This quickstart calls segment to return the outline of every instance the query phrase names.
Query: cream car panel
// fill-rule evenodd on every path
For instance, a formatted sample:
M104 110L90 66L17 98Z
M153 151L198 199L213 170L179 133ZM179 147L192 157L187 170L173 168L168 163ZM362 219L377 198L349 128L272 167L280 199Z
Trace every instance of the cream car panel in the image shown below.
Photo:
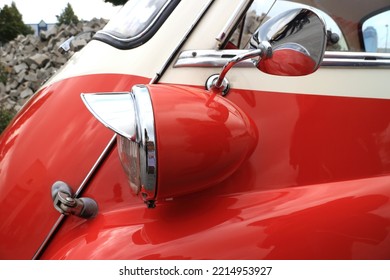
M180 42L206 4L210 1L206 0L199 0L197 1L191 1L185 5L178 5L169 17L153 37L141 47L135 48L128 50L120 50L100 41L93 40L79 52L73 55L66 65L63 70L49 80L48 84L67 78L82 75L106 73L116 73L134 75L152 78L159 70L166 61L166 59ZM135 56L138 61L142 61L145 63L133 63ZM169 32L174 29L176 32Z
M244 68L240 67L234 68L227 74L227 78L230 83L232 88L241 89L263 91L302 94L310 94L335 96L356 97L390 99L390 93L381 83L386 77L388 70L377 68L355 68L333 67L322 67L311 75L299 77L286 77L274 76L262 73L255 68ZM203 86L208 77L219 72L221 68L173 68L168 71L164 77L163 82L170 83L177 83L193 85Z

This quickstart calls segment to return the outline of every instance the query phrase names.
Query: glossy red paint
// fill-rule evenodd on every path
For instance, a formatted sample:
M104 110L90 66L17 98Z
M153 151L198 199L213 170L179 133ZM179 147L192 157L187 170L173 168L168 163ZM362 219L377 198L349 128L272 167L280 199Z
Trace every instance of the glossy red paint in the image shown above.
M247 173L244 168L235 173L231 179L224 183L202 192L161 203L154 209L148 209L142 204L129 200L131 196L120 179L112 180L112 173L116 174L119 164L116 157L113 153L102 172L97 176L94 186L111 195L104 197L107 205L100 199L101 211L95 220L85 222L73 217L69 217L66 226L62 229L43 257L51 259L292 259L388 259L390 242L388 230L390 223L390 212L388 208L390 193L389 176L383 177L301 187L227 194L224 188L231 189L237 187L237 181L246 181ZM123 190L113 195L114 188ZM122 201L129 201L127 207Z
M85 221L74 217L68 218L44 254L44 259L291 259L390 259L390 181L389 140L388 134L390 101L386 100L335 97L232 90L228 98L249 116L261 133L255 150L229 178L203 191L159 202L155 209L147 209L143 203L132 196L118 159L117 152L113 151L92 182L85 194L96 199L99 205L100 212L94 220ZM166 134L158 137L169 137L173 139L178 135ZM205 163L204 168L210 168L211 164Z
M166 85L150 85L149 89L153 105L157 138L158 166L157 199L174 197L203 189L217 184L231 176L252 153L258 141L256 128L253 123L243 111L233 103L217 94L200 89L180 86Z
M134 83L144 83L146 79L138 77L121 75L92 75L67 79L51 85L38 92L19 113L8 128L2 135L0 142L0 259L30 259L34 254L59 216L58 212L54 210L51 198L51 185L58 180L62 180L66 182L76 190L106 145L113 134L92 117L81 101L80 92L121 91L128 91Z
M352 97L354 93L345 92L349 82L336 79L334 85L325 84L327 91L316 95L260 91L262 83L244 77L255 91L234 89L234 84L240 77L238 70L228 74L232 87L226 100L218 96L205 96L203 90L173 85L149 85L158 114L156 119L159 165L158 179L162 192L172 186L180 196L159 200L155 209L147 209L144 203L132 194L114 146L82 194L96 200L100 211L95 219L85 220L72 216L66 217L41 255L41 259L390 259L390 99L339 97L329 95L341 93ZM136 83L147 84L149 79L127 75L103 74L70 78L48 86L35 95L3 134L0 143L0 259L26 259L32 257L59 216L52 205L51 186L57 180L66 181L75 191L113 135L92 117L81 102L80 92L127 91ZM207 22L184 21L183 12L191 8L182 4L171 16L152 38L138 49L118 51L100 42L89 46L95 50L87 56L80 53L69 63L82 73L112 69L116 72L157 73L160 79L175 82L184 75L203 75L187 81L198 85L212 70L208 68L170 68L180 50L215 47L215 36L203 36ZM196 19L216 19L213 31L235 26L230 13L221 13L218 8L227 6L216 1ZM168 28L179 23L195 29L184 28L174 37ZM102 65L100 60L88 61L103 54L107 64L114 57L110 65ZM225 159L229 164L222 170L217 169ZM208 179L207 189L199 191L193 185L205 187ZM341 85L343 90L332 91L332 87ZM162 45L165 51L151 53ZM319 76L314 82L328 83ZM230 6L228 10L240 12L236 7ZM296 91L310 89L297 86ZM349 44L356 39L346 37ZM133 54L140 59L130 61ZM226 114L230 122L225 125ZM255 139L253 130L259 132ZM72 66L64 76L72 72ZM304 67L297 73L305 73ZM375 96L384 96L382 91ZM284 60L293 58L280 56ZM253 74L247 69L242 72Z
M260 60L257 66L259 70L270 74L282 76L300 76L309 74L313 73L316 69L316 62L308 55L292 49L282 49L273 50L272 58L268 59L264 59Z

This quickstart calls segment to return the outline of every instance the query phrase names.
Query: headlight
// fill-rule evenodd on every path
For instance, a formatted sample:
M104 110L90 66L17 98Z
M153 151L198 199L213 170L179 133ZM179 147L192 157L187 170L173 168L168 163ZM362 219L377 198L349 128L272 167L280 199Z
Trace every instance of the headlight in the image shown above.
M172 198L194 192L218 184L234 173L251 154L257 144L257 132L250 118L234 104L225 98L201 89L181 86L165 85L136 85L128 93L110 93L82 94L82 98L93 115L109 128L115 131L118 135L118 145L119 155L124 169L129 179L132 190L144 200L149 207L153 207L155 202L162 199Z
M88 108L98 120L117 133L118 149L119 154L122 165L128 177L131 188L135 194L141 195L145 202L154 202L156 197L156 185L157 169L156 148L153 109L149 93L146 87L141 86L134 86L131 92L115 93L82 94L82 98Z

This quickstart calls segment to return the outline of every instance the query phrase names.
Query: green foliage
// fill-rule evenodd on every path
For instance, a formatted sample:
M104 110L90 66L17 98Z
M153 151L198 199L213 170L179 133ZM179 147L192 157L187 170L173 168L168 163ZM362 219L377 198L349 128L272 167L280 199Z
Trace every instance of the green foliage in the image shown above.
M62 12L60 16L56 15L57 19L57 25L65 24L68 25L72 23L76 25L79 21L78 17L76 16L72 7L69 2L66 7Z
M6 84L7 82L7 80L9 72L5 66L1 63L0 64L0 83Z
M0 103L0 134L6 128L8 124L12 119L16 112L12 109L6 109L4 106L4 104ZM4 84L6 84L9 71L1 62L0 64L0 82Z
M114 6L123 5L129 0L104 0L104 2L108 3L112 3Z
M15 111L11 109L6 109L1 103L0 106L0 135L7 126L14 116L15 115Z
M4 44L16 38L19 34L26 35L34 33L33 29L29 26L24 24L23 19L22 21L22 16L18 10L15 3L13 1L11 6L5 5L0 11L0 43Z

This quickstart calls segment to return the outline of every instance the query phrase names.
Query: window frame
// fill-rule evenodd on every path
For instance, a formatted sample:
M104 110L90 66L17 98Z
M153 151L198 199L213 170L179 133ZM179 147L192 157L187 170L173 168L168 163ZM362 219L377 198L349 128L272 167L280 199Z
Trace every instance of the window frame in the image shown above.
M224 48L228 45L231 36L240 23L240 22L244 20L247 12L250 6L253 1L247 1L238 8L228 21L225 27L221 32L224 36L217 36L217 49L201 50L185 50L180 53L173 66L174 68L189 67L199 67L218 68L222 67L232 58L237 55L241 55L249 50L245 49L228 49ZM390 53L376 53L349 51L326 51L324 57L321 67L370 68L376 67L383 68L390 68ZM244 61L239 63L236 67L255 67L251 61Z
M125 50L132 49L144 44L151 39L154 35L159 29L177 6L182 0L169 0L163 7L156 16L145 29L135 36L127 38L122 38L114 34L104 30L104 29L97 32L92 39L95 40L101 41L121 50Z
M360 20L358 26L358 30L359 40L362 47L362 48L366 49L366 47L364 41L363 29L363 25L367 20L380 14L387 11L390 12L390 5L388 6L370 13L364 17ZM381 52L376 52L375 53L381 54L385 54L387 53Z

